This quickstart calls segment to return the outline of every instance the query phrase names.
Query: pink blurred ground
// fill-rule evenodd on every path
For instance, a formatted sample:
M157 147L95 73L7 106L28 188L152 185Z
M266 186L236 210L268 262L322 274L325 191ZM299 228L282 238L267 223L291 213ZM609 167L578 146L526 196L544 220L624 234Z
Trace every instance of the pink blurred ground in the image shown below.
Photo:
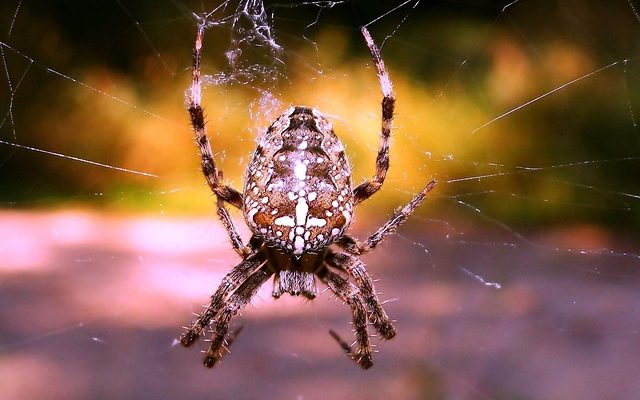
M325 293L312 302L286 296L273 302L268 283L250 307L233 322L245 328L220 366L211 371L201 367L199 351L205 344L186 350L172 343L187 322L237 260L214 216L198 219L114 217L75 212L53 213L3 212L0 221L0 399L59 398L71 399L110 398L318 399L322 398L465 399L633 399L640 393L640 380L637 376L640 347L640 261L632 256L581 255L567 249L596 248L613 240L606 233L581 229L537 234L536 241L545 247L521 243L513 246L493 232L472 232L453 240L431 224L411 225L364 259L385 299L395 299L385 306L401 332L394 340L379 344L373 369L363 372L348 360L327 333L330 328L350 338L350 310ZM481 283L473 274L501 284L501 290Z

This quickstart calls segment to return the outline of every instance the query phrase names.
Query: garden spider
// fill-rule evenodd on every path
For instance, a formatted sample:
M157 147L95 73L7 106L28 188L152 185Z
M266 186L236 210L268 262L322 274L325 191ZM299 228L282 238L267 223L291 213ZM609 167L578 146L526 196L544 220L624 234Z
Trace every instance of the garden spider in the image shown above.
M365 241L361 242L345 233L352 219L353 207L377 192L383 184L389 165L389 143L395 100L390 80L379 51L367 29L362 27L361 32L373 58L383 94L381 134L374 178L352 188L350 168L341 142L334 133L331 123L316 108L290 107L259 137L259 143L246 170L243 194L222 183L222 172L217 170L206 131L201 99L201 61L202 43L205 25L198 28L193 55L192 85L189 94L189 112L201 156L203 172L210 188L217 197L217 213L228 233L232 246L243 259L224 278L205 309L180 337L183 346L191 346L207 327L211 325L211 342L204 358L204 366L213 367L227 350L225 342L231 318L248 303L260 286L274 275L272 296L278 299L283 293L312 299L316 296L315 277L319 278L341 299L351 307L357 346L355 353L342 341L342 346L354 361L364 369L372 367L372 349L367 328L367 319L385 339L393 339L397 331L378 300L372 281L358 256L374 249L382 239L403 223L436 184L433 180L406 205ZM225 202L243 211L244 217L253 234L248 244L244 245L226 208ZM329 248L333 243L345 251Z

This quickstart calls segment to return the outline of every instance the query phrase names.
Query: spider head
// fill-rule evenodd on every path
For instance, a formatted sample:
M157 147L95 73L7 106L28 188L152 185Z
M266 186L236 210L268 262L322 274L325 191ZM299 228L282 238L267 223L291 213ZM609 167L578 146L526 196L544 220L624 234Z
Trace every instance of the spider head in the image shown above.
M292 107L285 111L262 136L246 173L244 196L244 214L249 227L269 245L292 253L298 257L307 252L316 252L326 247L343 235L351 221L353 205L349 166L344 153L344 147L334 133L330 122L316 110L302 107Z

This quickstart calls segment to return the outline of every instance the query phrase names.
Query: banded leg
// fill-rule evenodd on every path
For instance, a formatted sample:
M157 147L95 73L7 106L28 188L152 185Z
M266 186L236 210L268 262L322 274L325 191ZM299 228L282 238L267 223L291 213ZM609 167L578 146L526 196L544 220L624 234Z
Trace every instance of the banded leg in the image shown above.
M231 243L233 248L242 258L246 258L251 252L251 248L244 245L240 236L227 209L224 204L224 200L219 197L217 199L217 213L220 219L228 234Z
M209 141L206 135L206 129L204 117L204 112L201 106L202 91L201 80L201 56L204 25L201 25L198 29L193 54L192 79L192 85L189 94L189 112L197 144L198 144L201 157L202 169L209 186L216 196L242 210L242 194L231 187L221 184L220 174L218 173Z
M373 365L372 356L372 349L369 336L366 329L367 319L365 306L361 298L358 288L337 274L325 268L318 272L318 275L323 282L328 285L331 290L351 307L353 316L353 323L356 334L356 340L358 347L355 353L348 352L351 358L364 369L368 369Z
M260 286L269 279L272 274L271 270L266 266L254 273L245 280L229 298L224 307L214 319L214 327L210 345L203 361L204 365L209 368L213 367L223 354L222 350L225 343L225 338L229 330L229 324L233 316L248 303L255 294Z
M211 321L221 310L227 297L242 284L246 281L253 271L261 265L264 261L259 254L253 254L232 269L223 279L220 285L216 291L211 297L210 303L207 307L181 336L179 341L186 347L191 346L199 337L204 329L209 325Z
M387 235L395 231L421 203L429 192L436 186L436 181L432 180L429 184L410 201L405 207L400 210L395 212L393 216L381 227L363 243L348 235L344 236L336 243L352 254L360 255L370 251L376 247Z
M391 339L397 334L397 330L393 325L390 319L382 307L376 294L373 283L362 262L357 258L346 253L328 254L326 261L329 265L347 273L355 280L369 312L369 319L373 324L377 331L386 339Z
M352 346L343 339L342 338L338 333L331 329L329 331L330 336L337 342L342 349L350 358L355 359L355 356L352 349Z
M380 51L376 45L366 27L362 27L361 32L372 56L375 65L383 96L382 105L381 134L376 162L376 173L372 180L367 180L356 187L353 191L354 205L368 198L380 189L384 182L389 166L389 149L391 129L395 106L395 99L391 81L380 54Z

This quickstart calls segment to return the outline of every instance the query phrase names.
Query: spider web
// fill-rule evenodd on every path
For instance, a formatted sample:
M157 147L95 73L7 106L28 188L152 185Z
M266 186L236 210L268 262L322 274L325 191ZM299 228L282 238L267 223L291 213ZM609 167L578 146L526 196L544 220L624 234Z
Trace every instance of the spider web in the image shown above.
M640 6L635 0L403 1L396 2L316 1L290 2L233 1L95 2L38 2L14 0L0 6L0 202L0 258L0 368L4 398L171 398L203 395L216 398L634 398L640 387L635 370L640 321L637 316L640 288L639 206L640 114ZM358 207L352 233L365 238L434 177L439 185L400 230L364 260L401 334L389 342L376 342L375 367L363 374L343 353L327 332L331 329L350 339L350 311L326 292L311 303L287 296L273 302L268 283L233 325L245 328L220 366L212 371L201 367L199 350L176 347L174 340L237 260L215 215L212 199L202 177L185 107L195 29L206 23L203 67L208 132L226 181L238 188L257 135L289 105L310 105L328 114L346 145L356 182L373 175L380 125L380 89L358 26L367 25L382 51L397 97L389 175L381 192ZM245 239L249 235L238 212L233 215Z

